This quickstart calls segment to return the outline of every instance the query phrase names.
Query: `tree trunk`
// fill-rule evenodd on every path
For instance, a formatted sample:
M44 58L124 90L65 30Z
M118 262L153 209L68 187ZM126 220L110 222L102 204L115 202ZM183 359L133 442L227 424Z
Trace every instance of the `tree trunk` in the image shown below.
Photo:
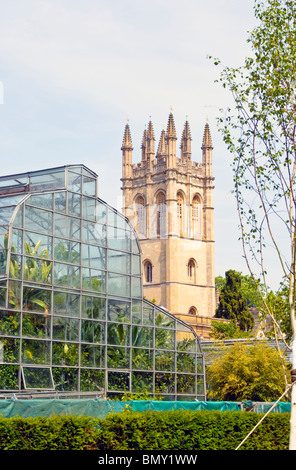
M290 425L289 451L290 450L296 450L296 387L292 385L291 396L291 404ZM296 339L294 335L293 340L291 345L292 347L292 371L296 370ZM293 374L291 374L292 378L292 384L293 382Z

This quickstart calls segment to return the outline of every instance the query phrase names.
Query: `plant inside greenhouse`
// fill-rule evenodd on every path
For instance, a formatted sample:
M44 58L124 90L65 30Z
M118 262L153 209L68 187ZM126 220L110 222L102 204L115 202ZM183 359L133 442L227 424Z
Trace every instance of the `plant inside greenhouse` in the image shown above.
M205 400L204 358L198 338L193 329L163 309L144 299L142 293L142 261L137 235L127 219L97 196L97 175L83 165L70 165L56 168L8 176L0 178L0 394L43 392L77 396L101 396L119 399L125 394L149 393L153 397L160 396L165 400Z

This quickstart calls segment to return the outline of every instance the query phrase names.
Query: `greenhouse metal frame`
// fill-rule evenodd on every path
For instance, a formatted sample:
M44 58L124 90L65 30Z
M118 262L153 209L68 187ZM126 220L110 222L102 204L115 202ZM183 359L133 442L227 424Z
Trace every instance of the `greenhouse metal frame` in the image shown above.
M204 359L199 339L192 328L163 309L144 299L142 293L142 259L137 236L129 220L97 196L97 175L83 165L67 165L56 168L0 177L0 394L36 393L87 394L119 400L125 394L147 394L167 400L205 400L205 382Z

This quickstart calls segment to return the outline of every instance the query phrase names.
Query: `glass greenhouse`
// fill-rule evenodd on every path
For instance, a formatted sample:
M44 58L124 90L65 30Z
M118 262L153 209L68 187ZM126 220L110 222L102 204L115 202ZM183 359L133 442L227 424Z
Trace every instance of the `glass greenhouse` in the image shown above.
M97 175L83 165L71 165L0 178L0 393L49 392L66 394L107 396L113 399L125 393L148 393L152 396L161 395L164 400L205 400L204 358L198 338L191 328L164 310L143 299L142 292L141 255L136 234L128 220L97 196Z

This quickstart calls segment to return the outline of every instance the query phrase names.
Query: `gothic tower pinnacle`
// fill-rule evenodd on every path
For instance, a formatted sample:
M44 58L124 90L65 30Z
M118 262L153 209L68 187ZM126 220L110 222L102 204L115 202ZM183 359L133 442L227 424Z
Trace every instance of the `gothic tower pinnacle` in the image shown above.
M132 174L132 153L133 149L131 136L129 124L127 123L125 127L124 135L121 150L122 150L123 170L123 177L131 178Z
M191 141L192 141L190 129L189 124L187 119L184 126L183 134L182 135L180 149L181 147L181 158L184 160L190 160L191 158Z
M201 150L202 148L202 161L205 166L206 175L209 176L213 175L212 174L212 151L213 149L212 142L209 125L210 124L206 123L204 131L203 140Z
M177 138L175 126L174 119L172 112L170 112L167 126L166 137L167 144L168 158L167 164L168 168L175 168L176 164L176 142Z
M147 159L150 163L151 162L154 160L155 150L154 145L155 139L153 127L151 120L150 120L148 124L148 129L146 134L147 146L147 151L146 149L147 155Z

